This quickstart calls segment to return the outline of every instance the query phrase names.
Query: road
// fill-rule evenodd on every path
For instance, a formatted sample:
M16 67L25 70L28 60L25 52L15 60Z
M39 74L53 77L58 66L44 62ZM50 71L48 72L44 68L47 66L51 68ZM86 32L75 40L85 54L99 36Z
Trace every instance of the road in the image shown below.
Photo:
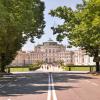
M38 72L34 73L25 73L13 74L9 76L5 76L4 78L6 79L0 79L0 100L36 100L100 100L100 76L94 76L87 74L76 73L58 72Z

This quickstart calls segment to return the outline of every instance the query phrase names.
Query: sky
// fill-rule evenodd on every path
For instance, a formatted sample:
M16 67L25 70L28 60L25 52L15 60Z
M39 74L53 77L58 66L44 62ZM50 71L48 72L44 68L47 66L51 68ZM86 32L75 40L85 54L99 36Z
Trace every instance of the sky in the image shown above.
M32 51L36 45L41 44L44 42L49 41L47 40L51 39L56 42L56 35L53 35L53 31L51 29L52 26L57 26L58 24L62 24L63 22L63 20L58 19L60 18L55 18L48 14L50 11L50 10L55 9L60 6L64 6L71 7L73 9L75 9L77 3L78 4L82 3L82 0L42 0L40 1L44 1L45 5L44 18L44 19L46 23L46 27L44 29L45 34L39 39L35 38L35 43L30 43L32 42L28 41L26 43L22 48L23 51ZM61 43L62 44L66 46L68 45L68 42L66 37Z

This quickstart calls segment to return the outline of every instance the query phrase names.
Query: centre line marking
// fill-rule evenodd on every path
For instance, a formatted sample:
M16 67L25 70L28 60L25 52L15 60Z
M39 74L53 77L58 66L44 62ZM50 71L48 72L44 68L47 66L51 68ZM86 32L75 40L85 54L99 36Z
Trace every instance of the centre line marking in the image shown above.
M53 81L53 77L51 73L48 75L48 93L47 100L51 100L52 98L50 97L53 96L53 100L57 100L57 98L54 86ZM52 95L51 94L52 92Z
M57 98L54 86L53 81L53 77L51 73L51 78L52 88L53 100L57 100Z
M48 76L48 93L47 100L51 100L51 82L50 73Z

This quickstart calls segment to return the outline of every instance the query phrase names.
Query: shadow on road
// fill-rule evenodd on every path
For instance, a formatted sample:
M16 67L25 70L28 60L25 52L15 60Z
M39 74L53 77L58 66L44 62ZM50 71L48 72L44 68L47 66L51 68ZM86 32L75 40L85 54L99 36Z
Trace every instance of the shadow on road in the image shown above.
M48 73L32 73L28 74L28 73L26 74L16 74L9 76L10 78L4 80L0 80L0 96L16 96L20 95L18 96L25 94L40 94L47 93L48 89ZM80 74L73 74L57 73L53 73L54 81L54 83L60 82L65 83L70 82L68 81L75 83L73 82L78 82L78 80L89 79L93 79L90 77L84 76ZM68 86L55 86L56 91L57 90L61 90L73 88L77 88L78 87ZM75 79L73 80L69 80L69 78L71 79Z
M92 77L91 77L86 74L81 74L77 73L79 74L73 73L74 74L70 73L53 73L54 79L55 84L57 82L78 82L79 80L92 79L97 79Z

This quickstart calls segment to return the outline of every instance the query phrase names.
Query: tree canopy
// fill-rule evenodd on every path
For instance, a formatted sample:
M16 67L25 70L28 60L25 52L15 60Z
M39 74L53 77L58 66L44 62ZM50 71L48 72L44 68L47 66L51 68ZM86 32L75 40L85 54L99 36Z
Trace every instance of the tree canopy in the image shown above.
M52 27L52 28L54 32L55 33L59 33L57 38L58 40L62 40L63 38L67 36L69 40L69 43L72 47L72 45L78 47L80 47L86 50L87 54L89 54L90 55L95 57L93 58L97 59L96 61L98 66L100 59L99 55L100 53L100 0L83 0L83 4L78 4L76 8L76 10L74 10L69 7L63 6L65 7L58 7L57 9L53 10L51 10L50 14L55 17L60 17L58 18L64 19L64 21L63 25L59 25L56 27ZM99 70L98 68L97 70Z
M43 33L43 29L45 26L44 17L43 12L45 7L43 2L39 0L0 0L0 66L2 71L4 71L4 67L2 66L5 66L11 63L15 56L17 51L20 50L24 43L25 44L28 38L32 42L34 42L34 37L40 38Z

